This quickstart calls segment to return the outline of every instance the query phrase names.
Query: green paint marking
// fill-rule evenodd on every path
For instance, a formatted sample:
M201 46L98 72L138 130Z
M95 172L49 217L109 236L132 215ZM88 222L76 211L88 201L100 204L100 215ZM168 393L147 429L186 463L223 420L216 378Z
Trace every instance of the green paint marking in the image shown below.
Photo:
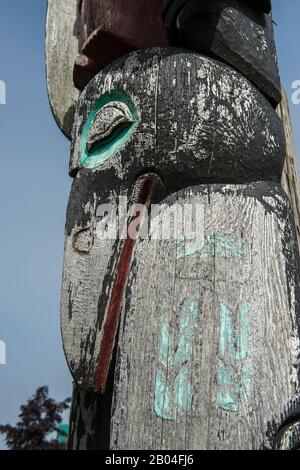
M250 304L245 304L242 309L241 311L240 318L240 324L241 332L238 338L237 339L237 361L241 361L247 358L249 354L249 339L250 335L249 324L249 316L251 308Z
M158 416L165 420L169 420L170 421L174 419L170 407L171 407L170 402L170 392L167 386L166 379L166 374L158 371L156 377L155 400L155 411Z
M232 395L232 393L227 392L223 390L219 392L219 402L221 407L224 411L234 413L238 413L237 401L236 397Z
M219 403L221 407L224 411L236 413L238 412L237 402L237 398L232 389L233 382L231 373L230 369L227 369L220 365L218 375L218 382L220 386L219 399Z
M250 251L248 245L242 237L231 233L223 233L223 234L212 231L205 234L204 246L198 247L197 245L193 246L190 240L187 244L187 239L184 237L177 241L177 260L197 254L219 257L219 258L240 259L246 263L250 261Z
M86 168L93 169L103 164L118 152L133 133L137 124L138 119L136 111L132 102L124 93L115 91L115 92L105 94L101 98L97 100L90 113L87 119L82 132L80 143L81 160L80 161L81 166ZM111 140L101 145L90 152L87 149L87 143L90 130L97 113L105 106L112 101L120 101L126 104L130 111L133 122L120 132L115 134Z
M250 329L249 326L249 317L252 305L244 304L240 312L240 317L239 334L235 335L233 331L232 320L233 314L227 306L221 304L220 317L221 317L220 334L219 354L221 359L218 372L217 379L219 387L219 393L218 395L219 405L224 411L229 412L238 413L238 403L242 394L250 398L251 391L252 369L245 364L245 360L251 356L249 348ZM237 381L233 381L233 377L237 377Z
M235 355L232 327L232 313L223 303L221 306L221 315L220 338L220 357L225 361L228 355L230 362ZM237 412L237 406L236 397L232 390L232 381L231 371L227 369L225 369L223 365L219 367L218 382L220 386L219 399L220 406L224 411Z
M199 312L199 306L198 301L193 298L190 298L184 303L181 311L180 326L180 333L177 350L175 358L175 363L178 364L182 363L187 360L188 360L192 353L193 337L195 322L197 321Z
M222 366L220 366L218 374L218 382L224 385L232 385L232 379L230 371Z
M193 399L192 388L190 382L190 373L187 367L182 367L179 372L174 382L174 390L176 405L176 407L179 412L179 414L184 415L190 411L192 406L192 397ZM177 416L173 414L173 419Z
M190 382L190 373L186 362L191 358L192 352L195 323L199 317L199 305L198 300L191 298L185 301L180 311L179 330L179 335L176 352L175 353L174 342L170 336L169 326L166 320L161 328L160 359L161 368L156 375L155 400L155 411L158 416L165 420L175 420L177 413L184 415L190 411L192 406L192 388ZM174 377L173 382L170 378Z

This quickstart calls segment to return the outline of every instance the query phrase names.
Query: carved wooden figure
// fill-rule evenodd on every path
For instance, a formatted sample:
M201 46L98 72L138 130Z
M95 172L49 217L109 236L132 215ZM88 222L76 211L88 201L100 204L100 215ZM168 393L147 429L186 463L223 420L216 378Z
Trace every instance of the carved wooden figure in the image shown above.
M242 73L257 86L275 106L281 101L281 93L275 43L273 33L272 16L266 13L270 12L270 1L252 0L167 0L165 3L164 18L172 43L210 55L228 63L234 68Z
M101 240L102 232L97 236L102 221L96 214L102 204L111 204L118 208L120 198L127 198L129 206L151 196L145 195L145 182L153 178L160 182L162 195L168 195L183 188L206 182L244 182L268 179L278 181L281 175L284 158L284 140L280 120L269 104L246 79L226 66L206 58L169 49L136 53L117 62L96 76L81 95L75 119L72 148L71 171L75 176L67 214L67 236L62 311L64 344L69 364L77 383L88 389L99 391L105 384L96 384L102 365L100 352L106 337L104 332L106 317L110 315L111 303L116 301L114 287L123 257L123 240ZM120 306L123 293L119 285ZM124 262L130 264L132 253Z
M283 125L274 108L281 96L269 1L179 1L153 2L146 15L143 8L128 9L123 23L118 22L126 2L87 1L70 3L65 23L69 34L76 21L77 33L60 50L72 50L75 85L84 89L79 98L71 85L68 65L68 85L55 91L55 69L64 74L63 66L54 65L61 53L58 46L51 52L52 40L60 41L56 0L49 0L47 44L49 94L53 110L61 129L68 135L73 123L70 173L74 178L67 211L65 251L61 312L62 334L67 361L75 382L69 443L70 449L273 449L296 448L299 444L299 362L300 358L299 281L299 253L292 210L281 184L286 149ZM133 52L107 65L120 54L147 46L164 46L170 43L193 49L153 48ZM106 38L113 38L115 49L107 56ZM76 49L87 56L76 60Z

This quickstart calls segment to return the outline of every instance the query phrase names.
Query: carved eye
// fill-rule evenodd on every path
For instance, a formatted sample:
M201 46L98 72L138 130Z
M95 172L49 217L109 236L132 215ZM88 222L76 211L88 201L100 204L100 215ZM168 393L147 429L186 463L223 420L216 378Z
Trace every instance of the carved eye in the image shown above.
M125 103L117 102L111 102L102 108L97 114L91 127L88 138L87 145L87 149L90 153L98 147L111 141L115 138L127 128L131 126L134 122L129 109Z
M137 121L134 107L132 103L125 99L107 101L107 95L102 101L106 100L106 104L101 104L101 100L96 103L95 107L91 112L88 118L82 134L81 147L82 151L81 166L88 168L96 168L113 156L116 152L120 150L128 138L132 133L135 125Z

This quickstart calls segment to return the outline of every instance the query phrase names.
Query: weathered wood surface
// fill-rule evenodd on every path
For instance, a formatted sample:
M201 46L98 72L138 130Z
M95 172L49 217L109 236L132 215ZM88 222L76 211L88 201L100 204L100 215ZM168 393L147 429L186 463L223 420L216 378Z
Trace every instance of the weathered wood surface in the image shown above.
M299 447L299 259L290 207L280 187L285 150L283 127L272 107L280 101L280 87L269 0L219 0L204 3L192 0L165 0L164 20L169 32L167 38L159 12L163 2L142 0L131 9L124 0L48 0L46 49L48 92L53 113L61 130L70 138L78 96L73 83L81 90L90 82L80 99L74 127L70 172L75 178L68 206L62 298L62 330L67 360L76 382L71 413L69 449L254 449L265 448L292 449ZM159 241L100 238L98 230L109 221L98 208L102 203L118 205L120 195L131 202L159 202L162 212L156 220L163 218L179 203L180 208L187 202L204 207L204 240L194 245L184 239ZM290 198L300 240L299 192L287 105L284 100L278 111L284 123L287 145L283 184ZM171 43L219 58L230 66L183 50L146 50L120 60L94 77L103 66L132 49Z
M147 47L164 47L170 45L162 18L162 0L138 0L86 0L82 0L81 7L81 36L83 44L82 49L82 54L76 61L74 71L74 84L81 91L87 84L100 70L120 57L132 51Z
M72 130L75 108L79 94L75 88L73 82L73 69L75 59L79 52L80 28L78 8L79 0L48 0L47 22L46 29L46 58L47 84L50 104L56 121L59 127L66 136L70 139Z
M104 396L95 393L82 391L75 383L72 398L72 405L70 413L70 427L68 443L68 450L107 450L110 446L110 432L111 410L112 392L108 393Z
M119 60L98 74L90 83L80 97L74 128L74 139L72 145L71 173L76 173L84 159L85 166L107 171L107 176L112 170L123 186L134 171L134 177L148 168L155 168L164 175L168 192L202 182L243 182L259 180L271 180L280 181L284 160L284 139L282 123L269 103L249 81L226 65L209 58L177 49L151 49L133 53ZM100 160L96 155L102 154L102 149L89 156L85 154L83 133L88 132L87 123L100 110L102 101L106 104L106 99L129 102L134 124L134 131L114 158L106 159L104 164L98 165Z
M138 48L153 46L162 46L166 45L166 33L161 16L162 8L162 0L139 0L138 2L135 0L81 0L81 10L82 37L85 42L94 31L100 27L104 30L109 30L114 35L119 36L132 45Z
M294 140L292 126L289 109L288 98L283 90L282 95L283 95L281 104L278 106L277 111L282 120L286 139L286 155L282 181L282 185L288 196L290 201L294 216L295 223L298 243L300 249L300 187L297 164L297 157L294 144Z
M161 0L157 0L146 9L142 1L137 8L128 8L128 2L119 2L107 4L107 0L67 0L62 4L60 0L48 0L46 43L47 80L50 103L54 116L60 128L69 139L71 135L74 113L74 105L79 97L75 85L81 91L98 71L120 56L135 49L153 46L165 46L170 44L165 32L160 18ZM197 46L189 44L195 40L184 33L179 40L171 39L171 44L195 48L200 52L212 54L226 61L232 66L243 73L258 86L272 102L278 103L280 99L280 85L271 19L267 16L266 24L260 19L258 14L237 2L230 6L219 2L221 4L212 6L212 17L222 11L217 24L213 21L211 29L196 40ZM207 12L200 12L199 21L203 18L207 29ZM194 28L191 31L203 31L202 27ZM249 50L249 44L253 45L254 50ZM248 34L245 46L245 30ZM82 52L82 57L77 55Z
M299 262L291 211L286 197L279 185L268 183L255 183L243 186L199 186L181 192L164 201L168 207L160 214L160 220L164 220L175 204L204 205L204 246L183 241L139 241L129 279L123 308L118 347L111 432L111 449L187 450L204 449L232 449L251 450L275 448L277 434L281 425L299 410ZM279 447L283 445L281 435Z
M69 366L75 380L85 390L103 390L102 368L107 357L113 356L111 349L115 341L115 332L108 341L105 331L112 315L112 305L121 306L123 293L116 299L114 286L126 285L127 279L123 271L124 265L129 269L134 248L117 237L103 240L103 220L97 211L102 204L110 204L117 208L121 198L126 198L129 205L140 201L142 188L139 177L150 171L160 176L164 184L163 194L167 195L188 186L208 182L244 182L266 179L280 181L284 156L284 141L281 121L269 103L243 76L211 59L173 49L167 50L151 50L134 53L116 63L96 76L80 96L74 128L70 169L75 178L70 197L67 215L64 272L62 294L62 328L64 347Z
M48 0L46 43L47 80L50 103L54 116L60 128L70 139L74 114L74 105L79 97L75 86L81 91L99 70L124 54L136 49L153 46L166 46L170 44L180 45L219 57L244 74L257 85L272 102L278 103L280 99L280 87L271 18L266 15L266 23L251 7L243 6L237 1L233 5L222 2L212 5L211 15L219 17L217 24L213 21L210 30L205 32L200 38L191 38L186 32L182 33L186 25L179 28L180 40L168 39L160 16L162 9L161 0L157 0L146 8L143 1L135 8L128 8L128 2L107 2L107 0L67 0L62 4L60 0ZM199 21L204 18L207 30L207 11L200 11L198 15ZM204 29L187 26L189 33ZM253 45L253 50L249 51L249 44ZM172 15L172 20L166 20L168 26L168 21L175 22ZM185 17L183 24L188 23ZM196 46L191 43L196 40ZM247 35L246 46L244 39Z
M218 58L226 62L249 78L275 106L280 102L281 96L280 82L271 13L265 13L270 11L270 2L230 0L218 0L202 2L197 0L174 0L166 3L164 11L164 18L171 40L171 44L192 50Z

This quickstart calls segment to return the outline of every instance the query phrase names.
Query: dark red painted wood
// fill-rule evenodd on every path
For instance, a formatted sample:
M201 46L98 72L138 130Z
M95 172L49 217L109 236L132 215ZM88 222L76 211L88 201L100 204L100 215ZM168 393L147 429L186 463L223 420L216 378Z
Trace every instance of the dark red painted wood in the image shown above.
M80 9L81 23L81 41L82 53L89 61L81 57L75 61L74 76L74 84L81 91L96 73L119 57L135 50L147 47L164 47L170 45L162 18L162 0L82 0Z
M121 308L128 276L130 269L137 240L132 238L127 235L127 237L122 248L118 264L116 275L111 293L110 299L108 305L105 323L103 329L103 335L101 343L98 364L98 368L96 380L96 392L105 393L107 381L119 324ZM155 175L151 175L143 181L139 192L138 203L145 206L145 210L150 201L155 186L156 180ZM137 218L135 217L129 219L128 227L132 221ZM138 216L141 223L144 214Z

